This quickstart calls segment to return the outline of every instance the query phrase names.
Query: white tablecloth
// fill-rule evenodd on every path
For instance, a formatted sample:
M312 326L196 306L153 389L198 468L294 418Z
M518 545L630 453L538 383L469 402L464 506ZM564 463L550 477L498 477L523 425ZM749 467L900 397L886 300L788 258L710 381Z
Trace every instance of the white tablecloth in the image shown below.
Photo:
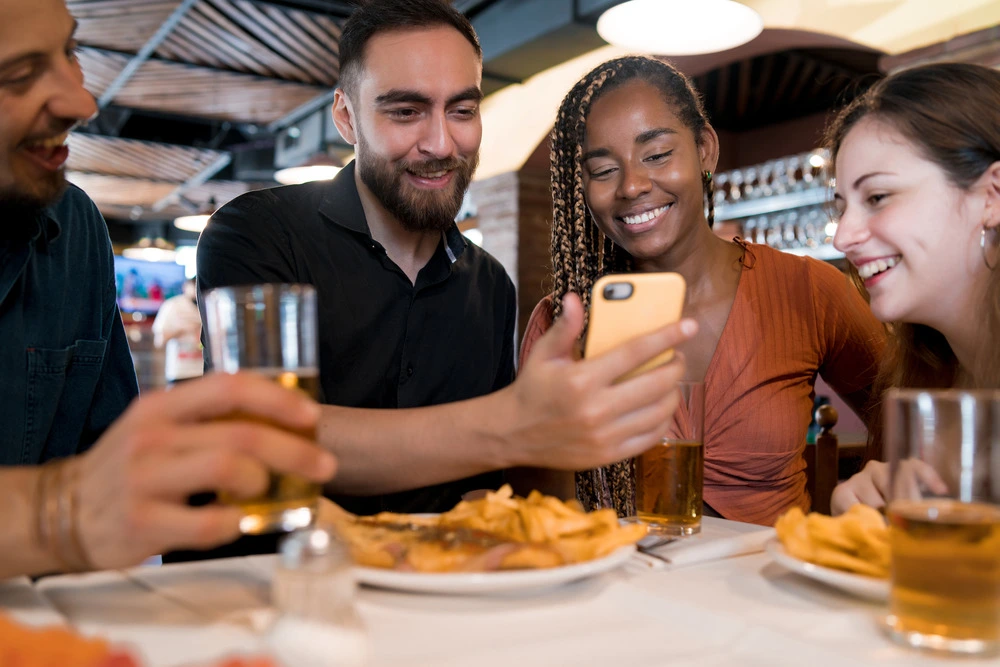
M555 589L532 594L484 597L418 595L360 588L357 607L366 629L370 666L480 667L661 665L707 667L729 665L812 667L830 665L979 665L985 661L947 660L895 647L877 631L876 620L885 607L854 598L784 570L763 553L677 568L652 570L634 565ZM241 624L205 621L205 609L220 617L266 606L274 557L251 557L49 578L32 585L27 579L0 583L0 606L32 625L65 621L87 634L98 634L134 648L150 667L197 664L221 655L267 651L260 636ZM759 527L707 518L701 540L717 539L759 529Z

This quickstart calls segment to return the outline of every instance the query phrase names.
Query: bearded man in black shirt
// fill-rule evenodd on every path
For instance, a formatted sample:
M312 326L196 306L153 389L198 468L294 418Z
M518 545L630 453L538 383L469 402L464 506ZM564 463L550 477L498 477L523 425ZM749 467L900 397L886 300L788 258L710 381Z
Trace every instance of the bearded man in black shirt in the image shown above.
M515 290L500 262L462 237L453 221L477 165L482 126L480 115L482 52L472 26L462 14L442 0L376 0L359 8L345 24L340 44L341 76L332 111L340 135L356 146L356 159L332 180L244 194L218 211L203 233L198 250L198 290L249 283L310 283L318 290L321 398L325 405L319 431L320 443L338 455L339 471L327 493L350 510L365 514L379 511L426 512L447 510L468 490L499 485L499 471L514 466L581 469L632 456L656 443L676 405L675 385L683 373L683 360L618 385L615 378L691 335L677 327L664 330L598 359L575 363L571 354L583 322L579 299L568 297L563 315L514 380Z

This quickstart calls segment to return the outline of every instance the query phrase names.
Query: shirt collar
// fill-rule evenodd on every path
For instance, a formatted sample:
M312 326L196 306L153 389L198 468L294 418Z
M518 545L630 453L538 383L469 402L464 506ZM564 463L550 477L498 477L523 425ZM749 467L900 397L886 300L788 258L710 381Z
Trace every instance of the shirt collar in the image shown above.
M335 224L371 238L371 234L357 188L355 180L355 161L351 161L332 180L320 204L319 212ZM452 224L441 234L450 263L456 262L466 249L466 240L456 225Z

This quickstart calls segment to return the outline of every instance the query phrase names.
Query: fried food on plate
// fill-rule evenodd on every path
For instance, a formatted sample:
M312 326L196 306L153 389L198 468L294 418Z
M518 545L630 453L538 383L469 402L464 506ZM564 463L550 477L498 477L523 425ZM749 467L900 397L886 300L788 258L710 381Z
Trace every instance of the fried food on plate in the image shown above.
M586 561L606 556L620 547L634 543L646 534L646 527L634 524L621 526L614 511L609 509L585 514L575 501L567 502L533 491L527 498L515 497L509 484L494 492L488 492L484 498L461 502L452 510L436 516L383 513L370 517L356 517L337 507L324 506L320 516L333 522L348 543L354 558L359 564L376 567L425 572L457 572L544 568Z
M857 503L842 515L835 518L811 512L807 517L800 508L793 508L777 520L775 527L779 539L788 553L796 558L819 565L879 578L887 578L889 573L890 553L888 528L881 514L876 509Z

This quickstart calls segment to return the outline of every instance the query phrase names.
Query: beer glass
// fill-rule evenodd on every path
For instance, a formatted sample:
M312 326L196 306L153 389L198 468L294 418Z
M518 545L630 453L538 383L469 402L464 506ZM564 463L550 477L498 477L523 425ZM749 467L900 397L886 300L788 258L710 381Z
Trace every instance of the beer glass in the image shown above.
M239 371L250 371L264 376L285 388L302 392L317 400L319 391L316 299L314 287L306 285L282 284L263 284L213 289L205 295L205 324L210 354L216 372L235 373ZM311 525L316 515L320 485L294 475L271 472L268 490L260 497L239 500L220 494L220 501L237 505L245 512L239 527L244 534L258 534L282 530L287 531ZM309 432L299 434L314 440L317 434Z
M671 427L661 443L635 459L636 518L648 526L650 534L665 535L690 535L700 532L703 501L702 497L704 460L704 384L700 382L681 382L679 386L681 399Z
M996 655L1000 650L1000 391L926 390L891 390L884 402L887 450L890 466L888 509L892 558L890 608L884 625L890 637L908 646L961 654Z

